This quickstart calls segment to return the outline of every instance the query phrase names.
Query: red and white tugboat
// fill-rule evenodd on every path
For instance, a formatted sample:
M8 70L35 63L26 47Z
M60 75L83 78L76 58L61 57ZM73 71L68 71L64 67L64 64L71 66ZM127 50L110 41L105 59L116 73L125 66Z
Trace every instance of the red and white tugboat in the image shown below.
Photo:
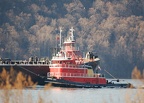
M126 83L122 83L124 84L119 83L115 84L110 82L109 83L103 75L97 72L98 69L96 69L100 67L98 65L100 60L97 56L89 57L91 53L88 53L87 58L83 58L79 50L76 46L75 44L74 33L73 34L74 30L72 27L70 30L70 35L64 42L62 47L61 44L61 39L60 42L60 46L61 50L52 58L51 63L49 66L50 72L47 73L47 78L45 82L50 83L55 86L66 87L77 87L92 88L107 87L126 87L129 85ZM60 39L62 30L60 28Z

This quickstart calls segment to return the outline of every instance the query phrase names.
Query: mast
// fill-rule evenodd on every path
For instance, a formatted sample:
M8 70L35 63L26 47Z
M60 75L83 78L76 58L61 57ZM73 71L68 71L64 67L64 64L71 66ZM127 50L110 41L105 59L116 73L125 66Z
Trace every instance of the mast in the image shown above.
M62 28L60 26L59 30L60 28L60 44L59 45L61 49L62 46L62 38L61 34L62 32Z
M71 40L71 41L75 41L74 38L74 33L73 32L75 31L72 26L70 30L71 38L70 36Z

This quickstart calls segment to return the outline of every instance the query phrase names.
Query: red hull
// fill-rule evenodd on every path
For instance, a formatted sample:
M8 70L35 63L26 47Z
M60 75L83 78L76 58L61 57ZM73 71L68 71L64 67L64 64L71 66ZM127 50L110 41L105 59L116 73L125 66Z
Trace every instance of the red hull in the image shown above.
M63 77L62 79L72 82L82 83L93 84L106 84L106 79L104 78L98 78L88 77L90 78L86 77L88 78L80 77Z
M96 84L106 84L107 82L105 77L101 77L101 76L100 74L90 75L88 73L88 69L83 67L84 68L78 68L76 65L74 69L74 67L66 66L68 67L54 67L50 66L50 71L48 75L50 77L54 77L58 79L66 80L67 81L81 83Z

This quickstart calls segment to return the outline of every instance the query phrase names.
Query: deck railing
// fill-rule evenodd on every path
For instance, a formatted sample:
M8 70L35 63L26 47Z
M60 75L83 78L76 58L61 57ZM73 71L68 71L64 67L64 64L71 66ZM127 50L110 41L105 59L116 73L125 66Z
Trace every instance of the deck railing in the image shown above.
M47 62L27 62L24 61L20 62L3 62L5 63L1 62L0 61L0 65L49 65L49 63Z
M49 64L49 67L59 67L68 68L72 68L83 69L87 69L86 65L81 65L69 64Z
M93 75L95 74L91 74L77 73L66 73L52 72L48 72L47 75L47 77L59 77L57 78L62 77L100 77L100 74L97 74Z

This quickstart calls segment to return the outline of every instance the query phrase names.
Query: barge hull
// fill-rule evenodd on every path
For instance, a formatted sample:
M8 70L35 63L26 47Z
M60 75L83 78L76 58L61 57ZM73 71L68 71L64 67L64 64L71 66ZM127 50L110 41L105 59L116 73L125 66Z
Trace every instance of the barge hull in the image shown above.
M4 64L0 65L0 71L1 73L4 68L6 71L10 71L11 68L18 73L18 72L22 72L24 76L25 74L26 78L28 76L30 76L33 82L38 84L39 85L44 85L45 83L43 77L44 79L47 75L47 72L49 72L49 66L47 65L32 65L34 64L30 65L19 65L21 64L13 65L11 64L3 65Z

